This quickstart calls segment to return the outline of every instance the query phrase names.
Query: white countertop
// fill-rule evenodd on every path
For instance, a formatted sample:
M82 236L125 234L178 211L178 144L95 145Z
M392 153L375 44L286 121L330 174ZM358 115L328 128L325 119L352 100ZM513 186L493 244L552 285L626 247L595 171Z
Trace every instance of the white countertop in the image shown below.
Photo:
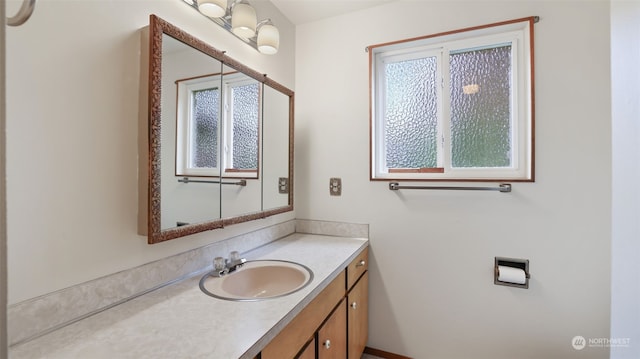
M348 238L296 233L245 254L247 260L274 259L294 261L308 266L314 273L313 281L300 291L284 297L254 302L236 302L217 299L202 293L198 286L201 275L164 287L87 318L31 341L10 348L9 358L89 358L93 359L108 358L212 358L216 359L253 358L288 323L369 244L366 238Z

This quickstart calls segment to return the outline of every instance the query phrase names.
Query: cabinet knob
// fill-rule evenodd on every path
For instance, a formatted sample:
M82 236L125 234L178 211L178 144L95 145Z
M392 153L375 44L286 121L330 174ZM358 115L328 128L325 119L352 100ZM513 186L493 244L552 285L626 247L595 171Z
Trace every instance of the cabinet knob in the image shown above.
M351 309L355 309L353 310L357 309L357 303L355 301L349 305L353 308Z
M326 349L330 349L331 343L329 339L327 339L323 344L323 345Z
M365 266L366 262L365 260L363 260L359 261L356 265L356 267L358 267Z

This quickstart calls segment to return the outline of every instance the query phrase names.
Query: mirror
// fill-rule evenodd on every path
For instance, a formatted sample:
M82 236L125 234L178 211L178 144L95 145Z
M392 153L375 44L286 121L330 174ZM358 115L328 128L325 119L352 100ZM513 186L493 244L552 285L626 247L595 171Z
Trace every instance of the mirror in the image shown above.
M217 132L219 97L221 79L222 63L199 51L163 33L162 38L161 98L160 125L160 185L161 196L160 231L192 223L199 223L221 218L220 199L220 184L211 184L201 185L178 182L176 176L198 175L198 169L203 174L209 158L215 158L217 145ZM189 126L180 123L180 119L187 121L189 110L188 102L183 99L188 96L189 88L199 88L194 97L195 126L199 131L193 130L189 133ZM186 166L179 150L184 144L184 137L193 138L194 159L190 159L195 166ZM208 110L210 116L201 113Z
M293 147L292 136L285 138L281 133L287 133L293 128L291 112L290 105L293 100L285 93L272 87L265 85L263 89L263 136L262 165L263 191L262 195L263 201L263 209L269 209L284 208L290 203L288 198L281 193L291 192L292 188L288 178L292 178L288 173L290 166L293 161L291 148Z
M293 210L293 91L242 64L155 15L151 15L149 32L148 127L148 187L146 233L150 244L273 215Z
M223 185L221 189L221 198L222 216L227 217L235 217L250 213L255 213L261 210L261 199L262 179L259 175L260 139L260 134L262 118L262 83L239 71L225 64L224 68L223 89L224 117L228 120L223 122L223 143L221 151L222 157L225 163L223 173L224 183L233 182L234 178L245 178L247 183L243 186Z

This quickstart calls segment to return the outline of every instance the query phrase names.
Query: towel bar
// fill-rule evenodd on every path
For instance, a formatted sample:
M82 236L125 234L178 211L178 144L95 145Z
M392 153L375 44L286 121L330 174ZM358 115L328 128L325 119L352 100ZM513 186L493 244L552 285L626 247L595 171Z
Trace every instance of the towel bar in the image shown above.
M450 186L409 186L401 185L396 182L389 183L389 190L409 189L416 189L439 190L469 190L492 191L497 191L505 193L507 192L511 192L511 184L505 183L500 184L499 187L478 187Z

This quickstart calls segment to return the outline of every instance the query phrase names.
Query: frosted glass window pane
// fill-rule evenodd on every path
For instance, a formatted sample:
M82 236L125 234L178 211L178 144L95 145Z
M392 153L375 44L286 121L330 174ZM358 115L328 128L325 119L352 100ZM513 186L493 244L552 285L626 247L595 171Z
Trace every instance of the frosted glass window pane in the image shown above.
M451 145L452 167L511 167L512 142L511 137L512 126L511 121L511 44L487 49L470 49L450 54L451 91Z
M385 92L386 96L385 121L385 139L387 168L430 168L437 167L437 87L437 61L436 57L423 58L385 64Z
M233 101L233 169L257 169L258 140L259 120L259 85L258 83L243 86L233 87L232 91Z
M215 88L193 91L192 108L192 119L191 134L192 138L191 145L191 162L190 166L196 168L213 168L217 167L217 158L218 142L217 135L219 118L218 114L219 110L219 90Z

